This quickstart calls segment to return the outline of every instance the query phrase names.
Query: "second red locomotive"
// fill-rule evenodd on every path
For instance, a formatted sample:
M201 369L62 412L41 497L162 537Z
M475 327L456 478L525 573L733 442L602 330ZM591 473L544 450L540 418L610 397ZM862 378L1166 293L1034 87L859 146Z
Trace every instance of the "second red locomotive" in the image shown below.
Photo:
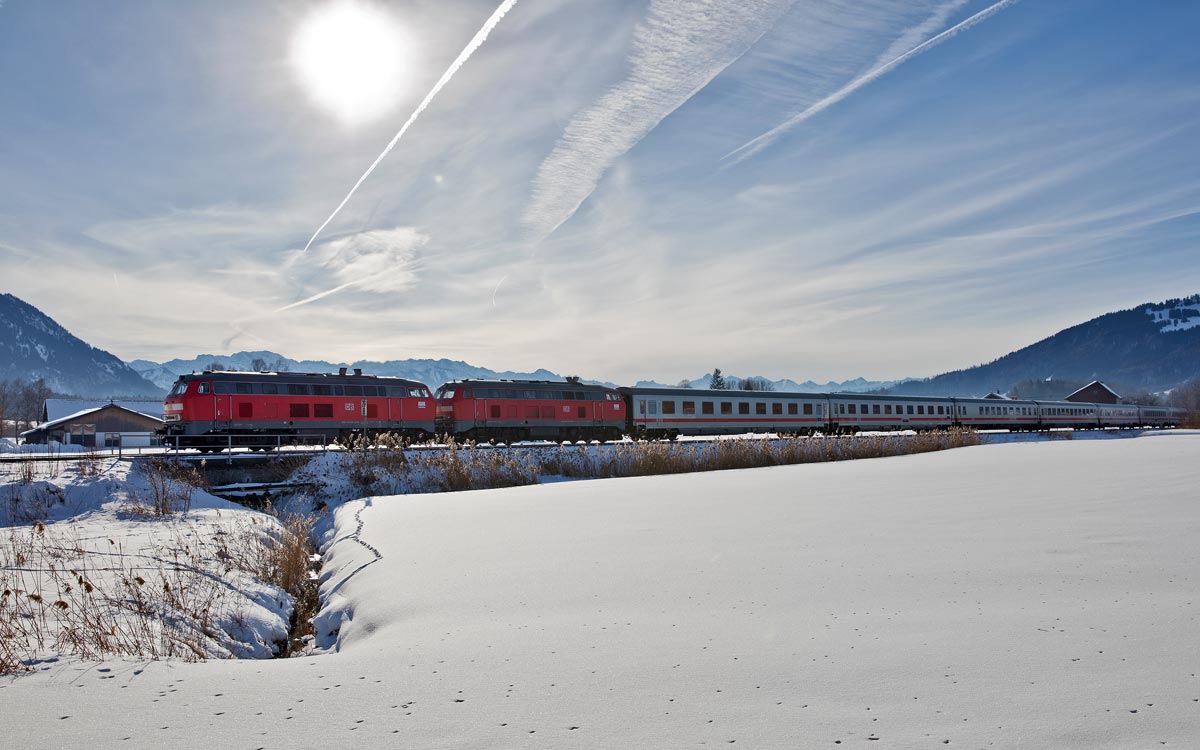
M627 405L620 393L611 388L572 381L463 380L446 383L436 393L437 404L436 425L437 433L476 439L493 439L507 442L529 439L564 440L619 440L626 429Z

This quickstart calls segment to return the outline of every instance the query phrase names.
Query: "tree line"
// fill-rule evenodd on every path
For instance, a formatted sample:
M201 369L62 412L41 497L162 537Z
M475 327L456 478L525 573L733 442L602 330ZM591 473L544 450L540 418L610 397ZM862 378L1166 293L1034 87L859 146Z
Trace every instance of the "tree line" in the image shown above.
M46 399L54 397L55 393L46 383L44 379L27 380L19 379L0 381L0 437L15 437L22 431L40 423L44 403Z
M775 384L766 378L757 376L740 379L723 375L720 368L715 368L710 378L709 388L713 390L730 390L767 392L776 390ZM686 379L679 382L677 386L683 388L692 388L691 381Z

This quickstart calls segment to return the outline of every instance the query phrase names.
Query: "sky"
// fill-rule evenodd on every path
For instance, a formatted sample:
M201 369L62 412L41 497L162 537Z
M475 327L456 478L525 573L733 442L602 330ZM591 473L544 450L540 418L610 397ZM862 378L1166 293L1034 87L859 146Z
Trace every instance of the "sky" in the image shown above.
M1101 313L1200 291L1200 4L1180 1L1064 0L737 0L519 0L497 21L499 0L344 0L187 3L0 0L0 289L34 304L83 339L130 361L267 349L292 357L347 361L446 357L500 370L548 369L616 382L693 378L710 371L804 380L925 376L985 362ZM335 216L329 217L473 39L477 45Z

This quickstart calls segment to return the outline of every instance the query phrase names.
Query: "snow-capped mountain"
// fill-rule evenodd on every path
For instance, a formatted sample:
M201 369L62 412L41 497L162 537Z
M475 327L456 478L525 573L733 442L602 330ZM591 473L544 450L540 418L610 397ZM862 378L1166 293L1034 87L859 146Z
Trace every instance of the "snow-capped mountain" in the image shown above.
M223 355L203 355L190 359L176 359L161 363L135 359L130 365L144 377L167 391L180 375L204 370L215 366L221 370L256 371L261 370L299 372L336 372L340 367L359 368L366 374L405 378L419 381L435 388L445 382L467 378L496 378L550 380L563 380L562 376L545 369L528 372L496 371L455 360L443 359L417 359L339 363L317 360L294 360L270 351L254 351Z
M874 381L858 378L839 382L831 381L824 383L817 383L811 380L799 382L787 378L776 380L754 376L755 380L764 381L770 384L776 392L824 393L845 392L863 392L893 387L904 380ZM712 381L711 373L688 381L693 389L710 389ZM638 387L674 387L675 384L668 384L650 380L636 382ZM722 374L726 381L743 380L740 376L729 374Z
M1020 382L1045 380L1087 382L1100 378L1121 393L1128 391L1160 391L1169 389L1200 374L1200 294L1186 298L1144 304L1134 308L1106 314L1067 329L987 364L939 375L929 379L908 381L889 389L893 394L981 396L991 392L1006 392Z
M91 346L70 333L35 307L10 294L1 294L0 299L0 380L43 378L49 387L57 393L95 398L160 396L161 389L145 379L114 355Z

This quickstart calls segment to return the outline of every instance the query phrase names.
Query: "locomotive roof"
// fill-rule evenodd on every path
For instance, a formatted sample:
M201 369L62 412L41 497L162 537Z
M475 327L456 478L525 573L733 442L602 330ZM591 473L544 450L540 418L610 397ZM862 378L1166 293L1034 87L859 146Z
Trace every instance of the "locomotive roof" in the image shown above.
M397 385L426 387L424 383L404 378L363 374L320 373L213 371L205 371L199 373L195 372L179 376L179 380L191 380L202 379L216 381L281 381L310 382L315 381L334 384L346 384L379 383Z
M479 386L520 386L525 387L529 386L561 389L565 387L583 390L612 390L608 387L596 384L592 384L575 381L530 380L512 379L479 379L467 378L444 383L442 387L468 386L472 387Z

